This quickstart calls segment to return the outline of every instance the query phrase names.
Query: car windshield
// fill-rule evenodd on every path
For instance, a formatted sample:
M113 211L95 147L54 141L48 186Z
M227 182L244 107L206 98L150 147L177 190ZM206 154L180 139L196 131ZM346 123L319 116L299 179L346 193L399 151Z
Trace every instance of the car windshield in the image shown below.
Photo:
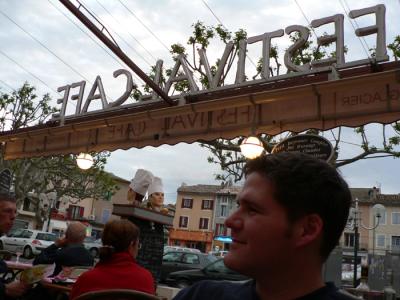
M55 241L57 237L57 235L50 233L38 233L36 239L46 241Z
M92 243L96 242L96 241L95 237L89 236L91 237L86 237L84 241L86 243Z
M218 258L216 256L212 255L207 255L207 260L210 262L214 262L218 260Z

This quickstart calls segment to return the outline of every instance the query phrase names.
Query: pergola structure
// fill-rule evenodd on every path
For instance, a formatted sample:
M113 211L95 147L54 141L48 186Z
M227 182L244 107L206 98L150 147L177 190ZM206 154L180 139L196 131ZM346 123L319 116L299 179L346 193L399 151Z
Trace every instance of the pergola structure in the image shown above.
M400 61L357 66L336 70L300 75L283 79L245 84L226 89L200 92L186 97L179 105L170 106L162 101L144 101L133 106L122 106L115 110L95 112L65 120L64 124L54 121L37 126L1 133L0 142L5 143L5 158L10 159L84 152L136 148L166 144L172 145L181 142L190 143L201 140L212 140L218 138L230 139L244 135L264 133L275 135L285 131L300 132L310 128L325 130L341 126L358 126L373 122L385 124L400 120Z

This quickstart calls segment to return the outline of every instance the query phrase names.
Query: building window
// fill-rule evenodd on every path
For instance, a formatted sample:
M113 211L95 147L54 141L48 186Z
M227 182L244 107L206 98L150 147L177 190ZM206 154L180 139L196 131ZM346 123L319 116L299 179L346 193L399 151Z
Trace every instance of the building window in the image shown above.
M216 229L215 231L216 235L223 235L223 236L227 235L227 230L224 224L216 224Z
M202 209L212 209L213 207L213 200L202 200Z
M101 218L101 222L104 224L107 223L111 215L111 210L109 209L103 209Z
M182 206L180 207L185 208L192 208L193 206L193 199L189 198L183 198L182 201Z
M25 198L23 202L23 210L26 211L30 211L30 206L31 202L29 198Z
M180 216L179 223L179 227L182 228L187 228L188 226L188 217L186 216Z
M391 242L392 248L392 250L400 250L400 236L392 236L392 242L391 240L392 244Z
M396 225L400 224L400 212L392 212L392 225Z
M221 199L221 203L226 204L228 203L228 197L222 197Z
M83 217L84 213L84 207L82 207L78 206L70 205L68 209L68 215L70 219L78 219L82 217Z
M347 247L354 247L355 241L354 237L355 237L354 233L344 233L344 246ZM358 234L358 239L360 239L360 234ZM360 240L359 241L360 243Z
M221 205L220 216L223 217L227 217L228 215L228 210L227 205Z
M208 229L209 219L207 218L200 218L199 227L199 229Z
M385 235L379 234L378 233L376 240L376 246L379 247L385 248L386 244L385 246L385 239L386 239Z

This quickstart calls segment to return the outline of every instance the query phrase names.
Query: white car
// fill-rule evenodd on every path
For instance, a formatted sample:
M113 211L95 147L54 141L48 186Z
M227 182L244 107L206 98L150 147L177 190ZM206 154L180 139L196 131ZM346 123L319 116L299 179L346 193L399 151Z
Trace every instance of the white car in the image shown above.
M26 258L30 258L34 255L38 255L41 251L49 246L54 243L57 238L57 234L42 231L27 229L18 229L8 236L2 236L0 239L0 249L7 250L16 253L20 253Z
M91 255L95 258L98 256L99 252L99 248L102 247L102 243L101 239L95 239L95 238L90 236L85 238L84 243L85 248L89 251Z
M176 246L164 246L164 253L170 252L173 251L191 252L196 253L201 253L201 251L197 249L193 248L182 247Z

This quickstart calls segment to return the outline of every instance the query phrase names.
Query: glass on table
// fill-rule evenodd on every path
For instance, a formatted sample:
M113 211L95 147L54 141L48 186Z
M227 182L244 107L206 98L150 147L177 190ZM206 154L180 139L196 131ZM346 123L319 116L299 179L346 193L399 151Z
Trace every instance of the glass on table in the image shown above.
M16 250L16 262L18 265L19 261L19 257L23 254L23 248L21 247L17 247Z

